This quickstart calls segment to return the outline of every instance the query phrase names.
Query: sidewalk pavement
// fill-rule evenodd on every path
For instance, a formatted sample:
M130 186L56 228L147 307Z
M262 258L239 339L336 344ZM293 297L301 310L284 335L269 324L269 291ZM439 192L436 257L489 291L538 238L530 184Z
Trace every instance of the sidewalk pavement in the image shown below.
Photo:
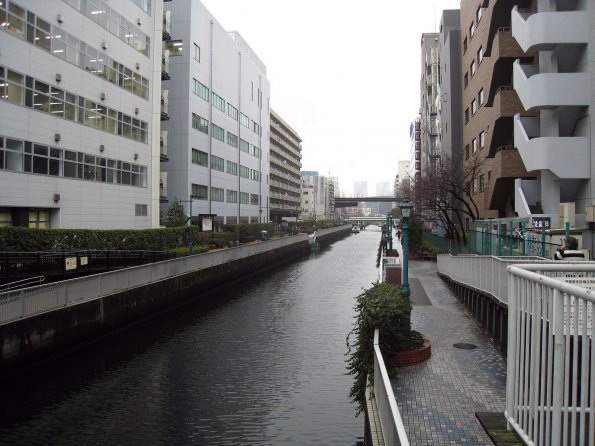
M504 412L506 392L506 362L495 345L468 311L454 296L436 273L436 262L418 261L409 261L409 279L418 279L431 305L413 305L412 316L412 328L428 337L432 344L432 357L422 364L397 369L397 375L392 380L395 397L411 444L416 446L453 445L489 445L493 444L476 417L475 412ZM476 348L467 349L455 348L454 344L473 344ZM401 252L400 243L395 243L395 247ZM422 303L427 299L411 299Z

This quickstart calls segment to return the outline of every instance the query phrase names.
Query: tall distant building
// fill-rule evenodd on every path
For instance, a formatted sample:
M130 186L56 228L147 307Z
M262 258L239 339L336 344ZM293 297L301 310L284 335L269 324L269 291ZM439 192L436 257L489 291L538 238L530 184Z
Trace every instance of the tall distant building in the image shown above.
M368 196L368 182L366 181L358 181L354 182L354 196L357 197L364 197Z
M421 83L420 90L421 94L420 101L420 136L421 148L420 170L422 177L430 169L440 165L440 154L438 144L437 110L439 70L439 33L423 33L421 40Z
M175 0L167 3L167 9L171 12L170 79L164 81L164 88L169 91L169 120L164 123L163 130L168 132L169 160L162 163L162 170L166 175L168 204L164 205L164 210L175 200L192 201L192 216L203 214L215 215L215 220L224 224L269 222L269 146L270 112L269 105L270 89L265 65L237 32L227 32L217 21L199 0Z
M386 181L382 181L380 182L376 182L376 196L392 196L390 182Z
M400 190L403 185L406 184L406 188L410 186L410 168L411 162L408 160L402 160L398 162L398 169L394 184L394 190L393 192L396 197L404 198L400 196Z
M319 175L318 171L301 171L301 184L302 194L300 220L326 220L335 218L335 208L334 197L335 183L334 179Z
M61 0L1 0L0 9L0 226L21 226L35 228L150 228L159 225L160 115L158 111L161 95L163 4L162 0L117 2L101 0L87 1Z

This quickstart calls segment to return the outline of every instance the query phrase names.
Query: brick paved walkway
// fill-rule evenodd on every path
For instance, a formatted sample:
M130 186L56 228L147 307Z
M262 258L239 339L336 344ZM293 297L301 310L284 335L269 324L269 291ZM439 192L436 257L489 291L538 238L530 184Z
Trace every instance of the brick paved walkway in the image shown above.
M392 380L394 392L410 443L417 446L433 445L489 445L493 444L475 416L475 412L503 412L505 407L506 363L494 344L484 333L478 323L456 299L437 274L435 262L410 261L409 277L418 278L433 305L413 305L412 318L413 328L431 339L432 345L432 356L427 362L414 366L399 368L396 377ZM476 345L477 349L467 350L452 347L457 343L468 343Z

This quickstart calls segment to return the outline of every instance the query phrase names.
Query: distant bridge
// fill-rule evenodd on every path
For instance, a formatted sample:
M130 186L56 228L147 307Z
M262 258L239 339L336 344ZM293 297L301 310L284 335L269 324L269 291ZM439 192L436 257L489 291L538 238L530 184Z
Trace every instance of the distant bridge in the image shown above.
M361 202L388 202L397 203L403 201L402 198L387 196L380 196L378 197L335 197L335 208L348 207L355 207Z

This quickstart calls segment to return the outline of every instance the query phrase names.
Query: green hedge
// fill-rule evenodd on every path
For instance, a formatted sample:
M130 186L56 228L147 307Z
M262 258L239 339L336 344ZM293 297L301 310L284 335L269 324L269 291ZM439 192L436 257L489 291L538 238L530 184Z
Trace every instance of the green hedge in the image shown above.
M274 226L271 224L251 224L229 224L223 226L224 233L232 234L232 239L238 239L240 243L248 243L256 240L260 240L261 236L261 231L266 230L268 233L269 237L273 235L274 231Z

